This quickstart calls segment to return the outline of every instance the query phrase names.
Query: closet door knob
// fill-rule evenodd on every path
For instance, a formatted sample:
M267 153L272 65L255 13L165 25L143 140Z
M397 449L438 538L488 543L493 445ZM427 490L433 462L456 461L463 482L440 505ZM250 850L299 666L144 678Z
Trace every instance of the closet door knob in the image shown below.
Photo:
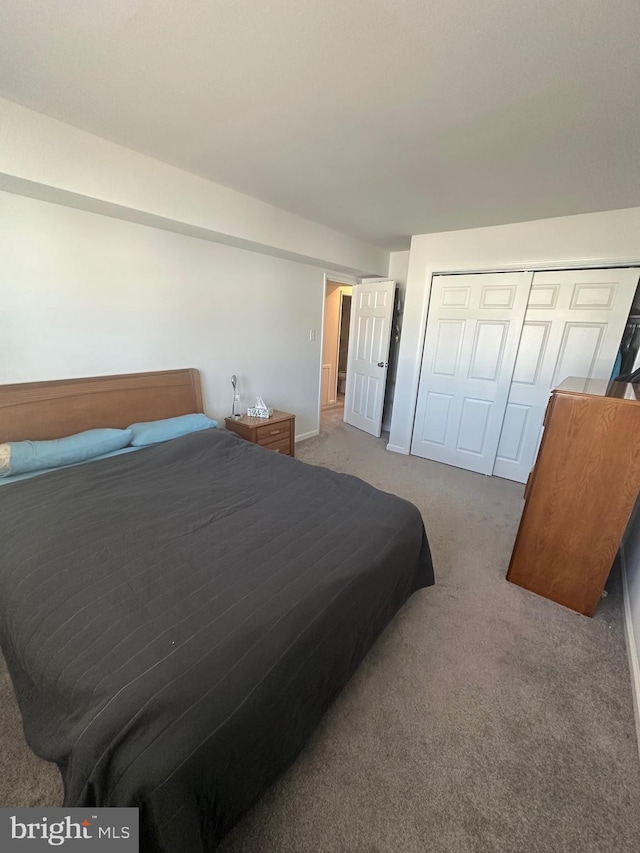
M388 362L379 362L378 361L377 366L382 368L388 366Z

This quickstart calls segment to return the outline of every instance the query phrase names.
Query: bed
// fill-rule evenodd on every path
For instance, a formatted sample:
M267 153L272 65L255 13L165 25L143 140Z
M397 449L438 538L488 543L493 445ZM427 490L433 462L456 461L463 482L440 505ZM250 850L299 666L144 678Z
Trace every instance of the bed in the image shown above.
M415 590L433 583L432 561L420 514L411 503L377 490L362 481L271 452L220 429L208 429L130 453L62 469L0 488L0 639L22 714L27 742L38 755L57 764L64 780L65 806L134 806L140 809L141 850L163 853L200 853L211 850L273 780L295 759L325 712L391 618ZM182 370L0 387L0 441L53 438L98 426L123 428L133 422L203 411L198 371Z

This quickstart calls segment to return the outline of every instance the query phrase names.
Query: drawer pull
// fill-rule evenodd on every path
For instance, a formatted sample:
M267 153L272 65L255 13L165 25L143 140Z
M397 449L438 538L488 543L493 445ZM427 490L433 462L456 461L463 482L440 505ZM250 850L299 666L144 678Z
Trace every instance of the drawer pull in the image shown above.
M272 430L270 431L270 435L276 435L280 433L282 431L279 429L275 429L277 430Z

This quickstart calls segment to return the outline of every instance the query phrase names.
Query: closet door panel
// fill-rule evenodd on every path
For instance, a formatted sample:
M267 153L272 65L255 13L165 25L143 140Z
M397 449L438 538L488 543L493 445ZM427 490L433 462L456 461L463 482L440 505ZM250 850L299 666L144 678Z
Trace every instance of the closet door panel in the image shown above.
M434 276L424 346L422 367L411 452L416 455L486 474L492 471L506 407L532 277L532 273L498 273L488 274Z
M551 390L571 375L607 380L611 374L638 280L639 269L570 270L534 273L503 426L493 470L495 475L525 483L534 463L540 443L544 413ZM527 417L521 415L526 409Z

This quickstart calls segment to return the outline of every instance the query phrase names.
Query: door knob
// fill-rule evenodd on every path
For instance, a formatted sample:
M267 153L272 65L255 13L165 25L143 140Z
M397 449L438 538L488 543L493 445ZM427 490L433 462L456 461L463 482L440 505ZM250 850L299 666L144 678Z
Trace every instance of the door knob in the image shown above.
M378 361L377 366L382 368L388 366L388 362L379 362Z

